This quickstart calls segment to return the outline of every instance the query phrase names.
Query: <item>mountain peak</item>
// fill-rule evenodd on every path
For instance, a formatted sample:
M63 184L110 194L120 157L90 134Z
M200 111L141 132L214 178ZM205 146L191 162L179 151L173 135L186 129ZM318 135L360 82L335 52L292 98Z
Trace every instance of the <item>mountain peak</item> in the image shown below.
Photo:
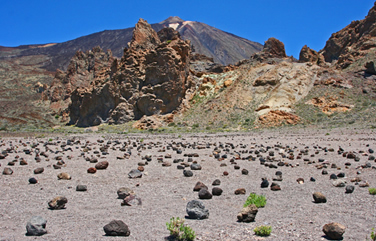
M180 23L185 21L180 18L181 17L175 16L171 16L165 20L159 23L161 24L165 24L176 23Z

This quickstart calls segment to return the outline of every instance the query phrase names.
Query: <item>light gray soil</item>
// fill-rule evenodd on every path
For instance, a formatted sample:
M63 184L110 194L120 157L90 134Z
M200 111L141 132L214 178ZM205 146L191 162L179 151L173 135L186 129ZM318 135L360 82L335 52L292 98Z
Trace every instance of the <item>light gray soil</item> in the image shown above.
M376 187L376 168L356 169L367 162L376 165L373 161L368 161L368 148L376 149L376 133L371 130L360 130L336 129L338 130L260 131L249 133L222 134L144 135L99 135L94 134L54 137L52 142L58 145L49 145L49 162L44 156L39 164L34 160L35 154L27 155L22 150L39 141L39 151L45 151L43 144L49 138L1 138L1 151L13 145L16 151L0 161L1 171L18 155L28 161L28 165L22 166L17 162L15 166L10 166L14 171L13 175L0 175L0 240L164 240L170 235L165 224L173 217L186 217L186 203L199 197L193 189L197 181L202 181L212 190L212 182L217 178L221 180L222 196L214 196L209 200L202 200L210 213L208 220L194 220L186 219L186 223L196 232L198 240L326 240L321 228L328 222L338 222L347 227L343 240L365 240L376 225L376 196L369 195L368 188L362 188L356 185L354 193L345 195L345 188L334 187L328 176L333 173L345 172L347 184L355 185L349 181L357 176L368 182L371 187ZM275 153L275 158L289 163L294 167L269 168L261 164L258 157L256 161L242 160L235 160L241 169L235 170L230 160L235 157L235 152L259 150L261 146L271 146ZM260 208L254 223L238 223L236 217L250 192L265 195L268 201L264 208ZM92 148L85 156L93 155L109 140L113 141L108 150L109 155L101 155L98 161L107 160L110 164L106 170L98 170L96 174L88 174L87 169L96 165L85 161L81 154L85 142L89 141L88 146ZM202 170L194 171L194 177L183 177L183 170L178 170L173 160L181 157L187 163L186 153L198 153L200 157L192 158L202 166ZM110 237L104 236L103 226L114 219L123 220L129 227L132 234L128 237ZM47 219L47 234L40 237L25 236L27 221L35 214ZM132 188L142 200L142 206L121 206L122 200L117 199L117 190L121 187ZM139 179L128 179L128 172L135 168L145 154L152 154L152 160L145 168L143 177ZM293 147L295 158L302 149L309 148L309 154L293 160L281 157L276 149L275 144ZM261 177L267 177L270 183L278 170L283 172L283 181L279 182L282 191L275 191L260 187ZM114 145L115 139L123 143L128 141L146 144L144 149L133 148L129 159L116 159L125 153L119 150L122 145ZM222 161L216 160L212 155L213 149L221 143L232 143L236 146L234 150L229 147L228 157ZM211 143L210 148L200 149L182 148L182 155L167 149L167 143L197 143L199 147ZM60 194L68 198L66 209L60 210L49 210L47 202ZM336 164L342 170L327 167L329 175L324 175L316 167L319 157ZM271 236L264 238L254 235L253 229L261 225L271 225L273 229ZM353 152L360 157L359 163L336 153L339 147ZM74 151L59 152L61 143L73 138L82 142L69 147ZM322 192L327 198L328 202L323 204L313 204L312 194L317 191ZM171 167L164 167L157 161L157 157L171 152L172 159L163 159L172 163ZM55 156L63 155L66 166L58 171L51 166L56 163ZM67 172L72 176L72 180L57 180L57 174L61 172ZM78 192L74 189L79 184L87 185L87 192ZM247 195L235 195L234 191L239 188L246 188ZM43 174L34 175L33 170L38 167L45 167ZM39 183L34 185L27 182L30 177L36 177ZM300 177L305 179L305 184L297 184L296 179ZM240 153L242 157L257 156L253 153ZM249 175L241 175L242 168L249 170ZM334 149L334 152L324 152L325 147ZM307 158L316 163L308 164L303 158ZM351 166L346 170L344 162L350 162ZM309 177L314 177L317 182L311 182ZM220 167L220 163L226 163L227 167ZM267 153L259 153L264 157L268 157ZM228 176L223 175L224 171L230 172ZM147 149L150 143L153 149ZM166 152L157 152L164 148ZM247 145L242 149L240 144ZM226 153L222 148L221 155ZM99 144L97 140L105 140Z

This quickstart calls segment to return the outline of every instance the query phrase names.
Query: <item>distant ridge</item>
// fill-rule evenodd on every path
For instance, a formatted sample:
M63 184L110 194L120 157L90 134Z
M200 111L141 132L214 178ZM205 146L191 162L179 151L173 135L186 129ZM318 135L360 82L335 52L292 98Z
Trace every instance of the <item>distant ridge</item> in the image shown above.
M165 27L172 27L180 33L183 39L187 39L191 41L195 52L206 55L213 58L215 62L225 65L237 63L240 60L249 58L254 53L258 52L262 49L262 45L215 28L203 23L192 21L185 21L175 15L159 23L151 24L152 28L156 31L158 31ZM26 45L14 48L0 47L0 51L4 51L0 54L0 59L8 56L17 57L35 55L47 55L50 59L45 63L44 68L50 71L56 71L56 69L66 70L70 60L77 50L86 51L98 46L105 50L110 49L115 57L122 57L124 49L131 40L134 27L117 30L106 30L77 38L66 42L48 45L44 44ZM4 52L5 51L9 52L9 56ZM13 49L16 51L9 51Z

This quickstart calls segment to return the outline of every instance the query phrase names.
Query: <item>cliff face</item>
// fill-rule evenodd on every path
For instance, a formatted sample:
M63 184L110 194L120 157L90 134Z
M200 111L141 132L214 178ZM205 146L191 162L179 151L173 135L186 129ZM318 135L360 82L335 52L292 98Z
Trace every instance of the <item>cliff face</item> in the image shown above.
M350 67L350 69L357 70L364 69L364 65L375 57L376 39L376 3L370 10L365 19L358 21L354 21L343 29L333 34L326 43L324 49L320 51L327 62L337 61L336 64L337 68L344 69Z
M119 124L145 116L170 113L178 109L184 98L187 90L191 87L192 83L189 76L190 42L180 39L178 33L172 29L163 30L160 35L163 41L161 41L158 35L145 20L140 19L133 32L133 36L128 49L124 49L124 54L120 61L114 60L110 67L101 68L101 78L95 78L89 86L75 89L71 96L71 103L69 107L70 117L70 123L82 127L96 125L105 122L112 124Z

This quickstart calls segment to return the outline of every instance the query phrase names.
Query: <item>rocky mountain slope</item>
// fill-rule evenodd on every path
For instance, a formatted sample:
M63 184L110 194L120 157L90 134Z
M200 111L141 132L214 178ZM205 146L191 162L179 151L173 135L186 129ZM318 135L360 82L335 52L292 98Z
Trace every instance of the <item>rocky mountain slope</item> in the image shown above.
M157 32L166 27L171 27L178 31L184 40L190 40L196 53L203 54L212 58L216 62L224 65L233 64L243 59L248 58L254 53L262 50L262 45L220 30L203 23L192 21L185 21L177 17L171 17L161 22L150 25ZM56 71L56 69L66 70L70 60L78 50L85 52L93 48L98 46L105 50L110 49L115 57L122 58L124 48L128 47L127 44L131 41L134 28L128 28L119 30L107 30L81 37L76 39L61 43L41 45L23 46L15 48L0 48L0 60L5 58L27 56L46 55L49 60L43 67L50 71Z

